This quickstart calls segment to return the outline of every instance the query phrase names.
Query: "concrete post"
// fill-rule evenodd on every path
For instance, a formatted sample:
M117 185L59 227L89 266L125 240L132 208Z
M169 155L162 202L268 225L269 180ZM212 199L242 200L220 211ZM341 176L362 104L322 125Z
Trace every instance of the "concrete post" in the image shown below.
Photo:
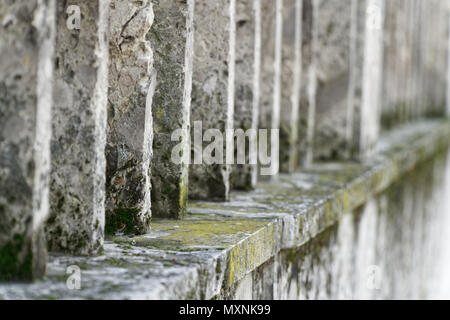
M69 0L67 1L57 1L57 28L54 97L53 129L51 149L52 157L51 194L51 210L46 229L48 246L51 251L61 251L83 255L96 254L101 248L103 243L105 216L104 204L105 198L105 154L108 76L108 18L109 0Z
M316 115L316 110L317 102L316 98L318 81L317 76L317 58L319 43L319 10L320 0L310 0L309 7L311 18L309 34L310 34L309 41L309 51L308 58L309 62L307 74L307 86L306 90L307 100L307 119L305 141L306 141L303 165L308 168L313 162L313 149L315 133Z
M195 0L190 0L183 2L168 0L162 0L153 4L155 19L150 34L150 38L155 60L154 66L157 84L152 107L154 119L154 134L152 172L152 207L153 215L157 217L180 218L185 215L188 190L188 167L187 159L190 155L190 143L189 139L191 103L194 42L194 12ZM172 137L175 132L179 133Z
M316 108L313 123L308 123L308 128L313 131L308 133L308 164L313 160L333 160L346 158L346 128L347 116L350 61L350 46L352 6L351 1L340 1L318 0L316 7L318 12L313 16L317 18L314 24L317 29L317 44L315 53L316 57L316 79L310 81L316 81L316 89L315 96L310 99L316 99Z
M193 199L227 200L229 196L231 166L226 163L227 149L233 155L234 149L225 148L225 132L234 129L234 90L235 68L235 41L236 31L235 14L236 0L221 1L197 0L195 7L195 31L194 62L191 123L194 131L192 140L193 163L190 167L189 178L189 197ZM210 161L206 161L205 155L210 155ZM213 143L221 140L224 143Z
M152 156L152 145L153 129L151 105L156 82L153 70L153 56L147 36L152 25L153 19L152 4L147 0L136 3L125 0L111 0L110 5L110 43L109 50L110 54L108 108L108 130L106 152L107 165L106 176L106 233L123 232L127 234L142 234L149 231L151 216L151 175L150 164Z
M241 129L245 133L251 128L255 133L258 128L259 104L261 56L261 5L260 0L238 0L236 6L236 21L237 25L236 36L236 67L235 102L234 123L236 131ZM257 164L250 164L252 149L246 147L245 163L239 163L239 152L243 150L236 150L235 155L235 159L236 163L233 167L233 187L237 189L244 190L252 189L256 185L257 179ZM249 136L245 143L250 145L252 137Z
M382 83L383 43L383 39L382 35L383 31L384 11L384 0L367 0L366 5L365 36L362 89L360 137L360 156L364 158L369 157L374 153L378 140L380 128L381 88Z
M44 234L44 222L48 215L49 203L48 199L49 189L51 121L53 61L55 22L55 2L51 0L5 0L0 2L0 157L0 281L21 280L30 280L43 276L46 270L47 252Z
M280 130L280 171L285 172L292 172L299 167L299 157L298 142L300 138L299 133L300 102L301 88L302 62L302 24L303 0L284 0L283 11L283 38L282 61L282 70Z
M270 136L272 130L280 130L281 98L281 85L282 63L283 24L283 0L261 0L261 7L262 33L262 51L261 74L260 119L260 128L267 129ZM279 154L279 140L275 144L269 143L268 148L271 155L275 154ZM280 164L276 163L270 166L278 169ZM268 136L266 141L272 141Z

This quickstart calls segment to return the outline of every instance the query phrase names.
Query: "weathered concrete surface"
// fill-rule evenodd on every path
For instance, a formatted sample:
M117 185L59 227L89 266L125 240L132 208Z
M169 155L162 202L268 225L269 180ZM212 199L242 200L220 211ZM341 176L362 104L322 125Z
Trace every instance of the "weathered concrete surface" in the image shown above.
M345 213L338 225L328 229L306 245L296 250L287 250L282 252L279 261L269 262L252 274L257 274L271 268L276 270L273 274L278 275L264 287L273 286L272 296L276 299L443 299L449 298L448 253L447 243L449 223L448 214L448 202L445 193L449 191L450 173L444 150L433 160L419 166L378 196L372 199L362 208L352 213ZM253 280L253 296L263 291L254 287L257 281Z
M217 130L224 136L227 129L233 129L234 111L235 44L236 28L235 14L236 0L219 1L197 0L195 6L195 26L194 71L193 75L191 127L199 120L202 124L202 133L211 128ZM189 174L189 197L193 199L208 199L225 200L229 198L231 166L226 164L209 164L202 161L201 164L191 164ZM198 157L202 150L195 150L196 136L191 138L193 158ZM226 153L225 144L222 158L218 149L216 155L219 161L224 163ZM208 137L203 137L203 151L214 139L206 141Z
M336 1L320 0L318 4L318 42L316 50L317 58L317 74L316 108L313 151L313 158L317 160L344 158L346 147L346 116L350 63L349 58L351 18L351 1Z
M58 1L57 8L57 26L55 75L54 86L54 107L52 121L53 132L51 145L52 169L50 188L51 211L46 228L48 247L51 251L60 251L85 255L97 253L102 246L104 233L105 167L106 114L108 77L108 1L104 0L93 1L89 0L77 1L71 0L66 2ZM68 28L66 10L71 5L79 6L82 18L79 31L75 28Z
M110 53L108 107L108 130L106 152L107 165L106 176L106 233L111 234L119 231L134 234L141 234L149 231L151 216L151 170L153 126L151 104L156 80L153 71L153 57L150 42L146 39L153 22L153 11L150 1L132 2L124 0L112 0L110 4L110 40L109 49Z
M261 60L261 80L260 103L260 128L265 129L269 129L269 135L272 128L278 130L280 127L281 89L282 57L283 27L283 0L261 0L261 18L262 22L261 37L262 37L261 44L262 55ZM270 153L279 153L279 143L274 144L268 143L268 149ZM271 141L268 137L266 141Z
M261 67L261 8L259 0L238 0L236 6L236 21L237 25L236 36L236 66L235 99L234 125L236 130L241 129L245 132L250 129L258 130L259 104L260 99L259 95L261 83L260 81ZM250 154L251 150L247 146L250 142L250 136L246 141L246 149L245 164L241 163L236 163L233 167L232 179L234 188L241 190L248 190L255 187L257 180L257 164L250 164ZM239 156L235 150L235 159Z
M293 172L299 167L299 154L298 146L300 137L299 132L300 104L302 68L302 27L303 1L299 0L285 0L283 4L283 35L282 56L281 89L280 134L280 172Z
M389 128L397 124L425 116L429 117L442 116L445 111L446 87L446 77L442 72L443 66L447 64L447 49L448 45L445 40L448 34L448 4L444 1L432 1L426 2L418 0L409 1L405 0L386 1L386 19L384 29L385 40L384 53L383 103L381 113L383 128Z
M377 144L380 132L380 123L382 84L383 56L383 28L385 12L385 0L367 0L366 5L366 17L364 41L364 53L362 83L362 95L360 117L360 126L359 157L361 158L373 156Z
M180 163L173 163L172 156L175 149L181 152L180 158L186 158L190 156L189 131L190 125L191 99L194 45L194 30L193 25L195 0L190 0L184 3L168 0L164 0L153 4L155 18L150 35L150 39L154 53L156 78L157 84L152 107L154 118L154 133L152 171L152 210L155 217L163 217L180 218L185 215L188 190L188 163L184 161ZM175 130L181 130L180 140L172 141L172 135Z
M405 126L381 138L381 153L369 161L361 163L324 163L298 174L280 175L279 182L261 183L255 191L243 193L237 191L230 202L221 203L203 202L192 203L185 221L157 220L149 234L137 237L115 237L105 244L105 255L93 258L55 257L51 259L49 276L47 280L28 286L14 284L0 287L0 298L40 298L47 299L70 298L97 299L101 298L128 299L198 299L242 297L286 298L299 292L285 287L291 285L294 289L296 281L307 281L306 275L315 274L313 288L306 296L313 297L317 292L313 291L318 284L326 284L327 280L316 274L322 267L315 259L314 251L309 254L296 254L297 250L320 249L325 246L314 246L311 241L321 242L322 234L362 205L371 202L373 196L385 192L397 181L404 179L404 175L428 161L440 151L449 147L450 123L434 121ZM65 268L70 265L77 265L81 268L82 290L67 290ZM302 259L308 259L304 265L305 272L295 268ZM348 256L343 252L336 255L345 261ZM398 221L403 227L402 215L398 215ZM325 259L320 262L326 265L330 260ZM405 183L412 186L424 183ZM343 235L351 237L351 233L347 234L344 229ZM369 221L366 226L375 226ZM316 265L317 269L307 270ZM441 173L436 169L436 177Z
M371 156L375 151L381 127L380 121L383 86L383 72L384 68L383 61L383 30L385 15L385 0L365 0L363 1L356 1L352 3L351 52L351 58L350 83L348 91L347 118L346 146L350 156L354 158L362 158Z
M12 1L8 0L0 2L0 179L0 281L19 280L30 280L43 276L46 270L47 252L43 229L43 224L48 215L49 203L50 148L53 63L53 50L55 27L55 1L26 0Z
M318 23L319 9L319 0L306 0L303 4L302 35L302 66L304 71L302 75L301 114L306 116L300 118L300 136L304 138L299 140L300 162L303 167L307 167L312 164L313 158L313 148L315 127L317 83L317 63L319 36L319 27Z

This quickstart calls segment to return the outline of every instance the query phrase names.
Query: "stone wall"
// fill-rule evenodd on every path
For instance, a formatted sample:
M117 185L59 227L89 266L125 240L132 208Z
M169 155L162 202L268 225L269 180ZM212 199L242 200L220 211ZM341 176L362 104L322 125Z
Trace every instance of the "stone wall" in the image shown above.
M47 250L51 251L50 277L57 261L80 261L100 267L114 260L135 259L125 266L152 273L139 287L145 297L229 297L280 298L340 297L348 292L353 297L365 297L367 292L346 280L347 274L360 275L370 257L359 256L359 245L376 257L371 239L357 239L358 234L370 235L376 224L382 237L375 244L380 248L393 237L389 219L409 219L402 211L416 212L417 219L442 196L431 171L420 166L434 155L440 171L438 151L449 140L444 119L448 87L449 8L445 1L397 0L191 0L183 1L161 0L127 1L123 0L3 1L0 8L0 280L31 280L45 275ZM426 219L412 222L404 237L429 230ZM405 264L396 257L381 257L377 265L383 270L390 263ZM398 282L374 297L397 297ZM361 264L354 271L345 260L349 250ZM349 232L355 234L353 250L341 242ZM397 238L400 255L408 256L409 246ZM184 264L170 265L164 255L178 256ZM163 266L173 267L174 277L166 280ZM408 169L422 174L425 178L404 175ZM391 133L402 143L385 143ZM413 209L395 208L396 202L411 205ZM423 294L414 288L408 297ZM136 286L131 292L133 297L140 296ZM116 295L125 296L131 291L123 290ZM161 285L164 279L175 287ZM156 284L151 291L144 284ZM243 151L237 142L245 141ZM184 280L190 285L178 288Z

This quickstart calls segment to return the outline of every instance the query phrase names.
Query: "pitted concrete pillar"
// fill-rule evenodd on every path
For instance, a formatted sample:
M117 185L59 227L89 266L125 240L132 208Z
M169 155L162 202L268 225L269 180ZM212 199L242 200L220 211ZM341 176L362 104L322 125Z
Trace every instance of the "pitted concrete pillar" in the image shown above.
M283 36L282 59L281 93L280 132L280 170L284 172L292 172L299 167L299 154L298 146L300 137L299 132L300 104L301 87L302 65L302 22L303 0L284 0L283 9Z
M105 165L106 118L108 79L108 0L69 0L57 2L56 64L55 68L53 128L51 147L52 162L51 189L51 210L46 229L48 246L51 251L60 251L83 255L94 254L102 247L104 233Z
M47 254L44 232L44 222L47 217L49 204L48 198L49 188L52 91L55 2L51 0L5 0L0 3L0 162L0 281L19 280L30 280L44 275L46 270Z
M261 9L260 0L238 0L236 6L236 20L237 24L236 37L236 76L234 124L236 130L242 129L245 132L251 128L255 133L258 128L259 102L260 83L261 53ZM246 149L245 164L236 162L233 168L233 187L237 189L246 190L251 189L256 185L257 179L257 165L251 162L251 157L249 153L253 151L246 145ZM251 137L247 137L246 144L250 145L250 141ZM238 154L241 150L237 150L234 155L237 159Z
M425 114L433 116L441 116L445 113L446 81L445 73L442 71L447 62L447 41L443 40L447 38L448 18L448 1L431 0L427 2L428 10L427 18L424 20L427 28L427 35L425 38L426 55L425 60L425 74L426 80L424 84L426 92L426 99L425 103L426 109Z
M226 163L225 136L226 130L232 130L234 126L234 89L235 67L235 38L236 34L235 13L235 0L214 1L206 0L197 0L195 6L195 33L194 66L192 96L192 110L191 123L194 134L192 139L193 163L190 167L189 178L189 197L195 199L224 200L228 199L230 188L230 176L231 166ZM203 143L200 134L196 136L195 132L210 133L203 136ZM210 145L214 142L220 140L224 143ZM210 155L210 159L206 161L205 155ZM208 132L209 128L215 130ZM231 153L235 150L231 149Z
M283 0L261 0L262 40L261 84L260 109L260 128L269 130L269 136L271 130L277 130L280 128L281 106L281 90L282 58L283 28ZM271 154L279 153L279 141L274 144L270 143L268 147ZM279 167L277 163L273 167ZM267 141L271 141L268 136Z
M313 149L308 151L308 163L312 160L331 160L345 157L347 113L350 58L349 53L350 49L351 17L351 1L329 0L318 0L315 7L318 12L312 17L317 17L317 21L312 23L317 29L317 44L315 48L316 62L315 78L309 81L315 81L316 85L311 84L309 95L315 95L316 102L316 113L310 118L314 123L308 123L308 128L314 127L308 135L308 144L312 141ZM312 91L316 87L316 92Z
M189 0L185 2L177 2L170 0L163 0L153 4L155 19L151 30L150 39L154 56L154 66L157 84L152 107L154 119L154 134L152 172L152 207L153 215L159 217L180 218L185 214L188 191L188 164L185 158L191 155L189 139L193 62L194 42L194 28L193 28L195 0ZM181 161L176 161L172 156L173 152L181 153L175 156ZM180 134L172 138L177 129Z
M305 33L308 46L307 53L303 62L307 61L307 77L305 89L306 103L306 110L305 114L307 114L305 129L304 152L301 152L303 165L307 167L311 165L313 161L313 155L315 134L316 122L317 97L318 77L318 61L319 39L319 22L320 0L308 0L306 3L306 14L307 16L306 23L308 27Z
M374 152L379 136L380 126L381 95L383 63L383 29L385 0L366 0L365 7L364 50L362 67L362 94L360 110L359 151L359 157L365 158L371 156Z
M123 232L129 234L143 234L149 230L151 217L151 175L150 164L152 156L152 144L153 130L151 105L156 83L156 75L153 71L153 60L152 51L147 37L153 21L152 5L147 0L136 3L125 0L112 0L110 4L110 42L109 51L110 55L108 107L108 129L106 153L107 164L106 177L106 233Z

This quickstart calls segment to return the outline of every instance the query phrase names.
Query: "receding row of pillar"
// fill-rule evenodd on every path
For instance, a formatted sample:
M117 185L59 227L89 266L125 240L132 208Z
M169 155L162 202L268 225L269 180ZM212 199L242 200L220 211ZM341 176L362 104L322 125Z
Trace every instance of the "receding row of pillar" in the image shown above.
M0 7L0 280L31 279L45 274L46 250L81 255L94 255L101 251L105 234L143 234L149 231L152 217L180 219L185 215L188 198L227 201L232 189L248 190L254 188L259 178L258 166L247 161L238 165L178 162L172 161L174 149L179 151L183 159L201 157L196 140L205 149L214 138L197 136L191 132L201 120L200 132L257 129L279 130L279 140L272 141L269 151L278 155L270 164L284 172L291 172L318 160L367 157L373 154L381 127L381 115L403 108L424 115L445 99L445 74L438 62L447 58L447 13L436 3L427 7L422 1L348 0L223 0L152 1L104 0L3 0ZM173 139L175 130L181 131L178 142ZM224 145L224 156L231 150Z

